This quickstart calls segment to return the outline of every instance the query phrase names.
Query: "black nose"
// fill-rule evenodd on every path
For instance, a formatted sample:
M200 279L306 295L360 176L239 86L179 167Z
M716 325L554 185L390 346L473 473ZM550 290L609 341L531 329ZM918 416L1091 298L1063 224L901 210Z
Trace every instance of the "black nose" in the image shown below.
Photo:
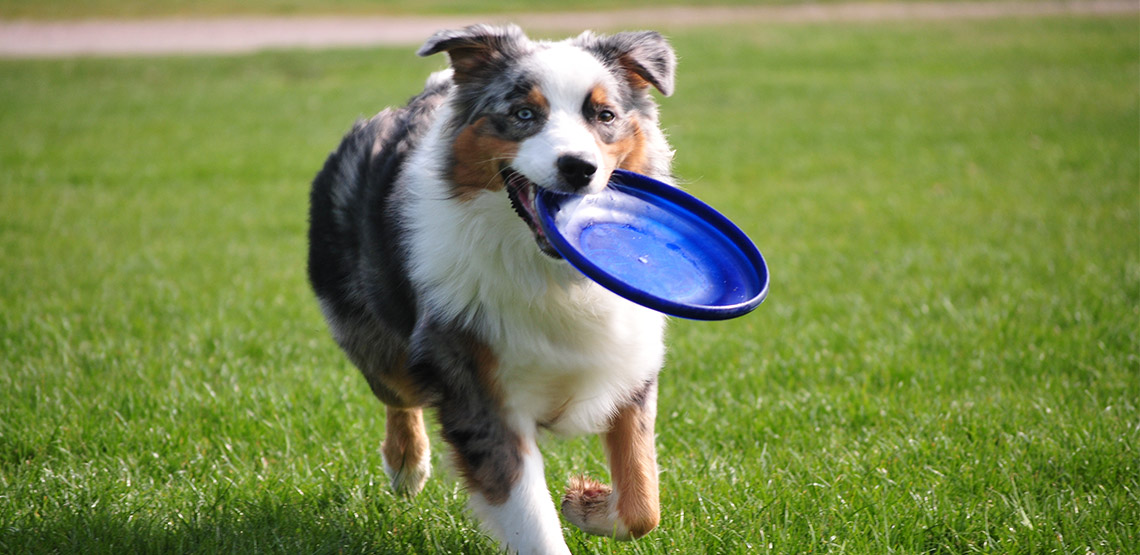
M595 173L597 169L596 165L577 156L573 155L562 155L557 160L557 168L562 179L569 185L575 189L581 189L586 187Z

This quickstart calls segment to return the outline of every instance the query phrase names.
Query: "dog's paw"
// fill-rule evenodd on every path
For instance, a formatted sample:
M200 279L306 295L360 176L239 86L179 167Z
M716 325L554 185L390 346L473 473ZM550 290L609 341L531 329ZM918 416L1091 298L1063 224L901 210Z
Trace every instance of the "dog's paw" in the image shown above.
M617 496L609 485L598 482L586 476L575 476L570 479L561 504L561 509L565 519L588 534L610 537L620 540L631 540L630 530L619 517L616 506Z
M400 461L399 467L392 465L388 459L387 455L382 456L385 473L389 477L392 490L397 494L411 497L417 495L423 488L431 473L430 456L426 454L418 461Z

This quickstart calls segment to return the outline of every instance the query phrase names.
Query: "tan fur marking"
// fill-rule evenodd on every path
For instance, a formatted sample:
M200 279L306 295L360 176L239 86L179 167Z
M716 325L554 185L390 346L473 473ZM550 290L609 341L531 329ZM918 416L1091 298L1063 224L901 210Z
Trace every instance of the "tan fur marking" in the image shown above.
M386 405L401 408L412 408L421 406L425 403L413 381L406 365L407 352L399 352L392 364L383 366L370 364L367 360L358 365L376 397Z
M491 134L488 128L490 124L487 118L481 118L465 128L458 134L452 146L454 164L451 173L455 196L462 200L469 200L486 190L495 191L502 190L505 185L499 175L499 170L516 155L519 145L515 142L501 139Z
M620 518L628 528L632 537L643 536L657 526L660 519L658 478L654 440L654 431L653 413L640 406L630 405L620 410L614 419L612 429L605 434L605 442L610 461L611 471L614 486L618 493L617 511Z
M491 397L498 408L502 406L502 394L498 377L498 359L491 348L479 341L473 341L472 352L476 365L476 378L480 384Z
M610 498L612 491L611 487L586 476L570 476L562 503L564 512L567 505L573 507L576 517L586 522L597 520L605 520L608 516Z
M630 127L630 131L625 136L614 142L608 144L599 140L597 144L605 159L606 166L611 169L622 169L643 174L647 162L646 139L638 122L634 120L627 123Z
M549 107L548 101L538 87L533 87L525 99L528 104L543 111L548 111Z
M631 132L623 139L615 143L614 147L623 153L617 161L615 167L638 173L644 173L648 158L646 144L646 139L639 122L635 120L630 122Z
M604 106L609 105L607 92L604 87L600 85L595 85L590 92L590 101L593 106Z
M628 57L623 57L618 61L625 71L623 72L627 79L627 81L634 89L644 89L649 87L651 83L638 74L638 68L633 60Z
M603 154L607 167L611 169L624 169L642 174L647 161L646 146L646 139L636 118L631 115L632 120L627 123L629 130L620 138L612 143L606 143L598 139L598 146ZM608 95L604 87L599 85L591 89L589 99L591 104L595 106L610 106Z
M385 401L385 404L402 408L414 408L423 404L419 398L418 391L407 366L407 352L402 352L396 365L382 375L381 379L384 385L399 396L398 402L391 402Z
M429 451L429 441L423 419L422 408L405 408L387 407L386 436L381 448L386 459L396 472L400 472L407 468L417 468L428 455Z

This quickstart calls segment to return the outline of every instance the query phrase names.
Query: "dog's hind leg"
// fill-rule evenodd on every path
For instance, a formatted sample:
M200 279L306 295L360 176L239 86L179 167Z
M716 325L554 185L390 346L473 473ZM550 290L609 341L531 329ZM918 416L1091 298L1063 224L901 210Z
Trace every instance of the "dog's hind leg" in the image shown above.
M431 472L429 439L426 432L421 408L400 408L387 406L386 436L381 448L385 471L389 477L393 490L399 494L413 496L420 492Z
M583 476L571 479L562 502L562 511L566 519L587 533L625 540L640 537L656 527L660 520L658 473L654 440L654 423L656 412L656 384L652 383L635 401L619 410L612 422L611 428L603 437L611 469L613 488Z
M381 447L384 469L389 478L392 489L398 494L413 496L420 492L430 474L430 448L417 391L406 371L405 341L385 326L370 319L342 320L333 315L330 320L334 337L364 376L377 399L387 406L386 435Z

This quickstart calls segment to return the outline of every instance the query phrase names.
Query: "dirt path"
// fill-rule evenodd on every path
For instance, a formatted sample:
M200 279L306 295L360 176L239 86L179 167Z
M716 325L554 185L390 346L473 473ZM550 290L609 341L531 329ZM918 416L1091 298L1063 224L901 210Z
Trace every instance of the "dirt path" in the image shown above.
M969 19L1078 15L1140 14L1140 0L1111 0L1037 1L1015 0L992 2L891 2L723 7L633 9L599 13L570 13L437 17L259 17L129 20L103 20L60 22L0 21L0 58L235 53L277 48L314 48L387 45L417 45L436 30L485 21L493 22L514 21L529 31L548 33L574 33L584 29L611 30L626 28L674 29L685 26L804 22Z

